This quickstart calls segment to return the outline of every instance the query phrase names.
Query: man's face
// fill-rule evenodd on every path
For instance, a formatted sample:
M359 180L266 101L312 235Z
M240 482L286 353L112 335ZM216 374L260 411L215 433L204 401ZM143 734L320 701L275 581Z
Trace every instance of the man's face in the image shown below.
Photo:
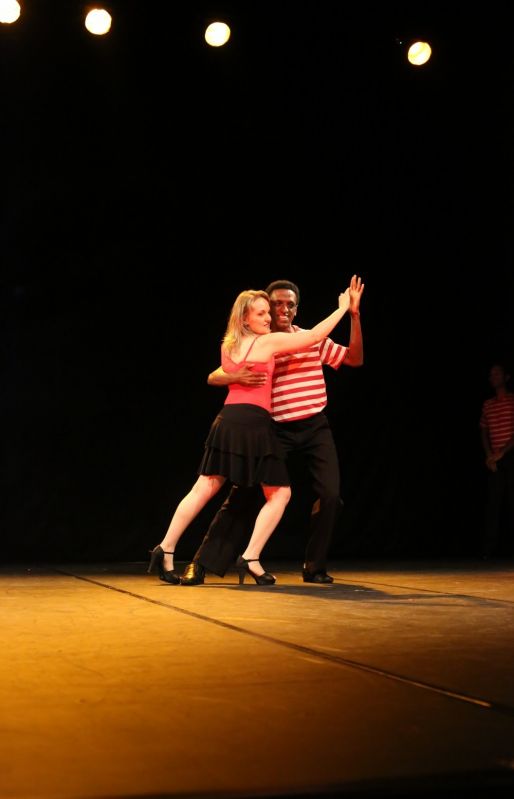
M504 369L501 365L493 365L490 370L489 375L489 382L493 389L501 388L505 386L506 382L506 375Z
M295 293L289 289L276 289L271 293L270 298L271 328L276 332L289 332L297 311L297 303Z

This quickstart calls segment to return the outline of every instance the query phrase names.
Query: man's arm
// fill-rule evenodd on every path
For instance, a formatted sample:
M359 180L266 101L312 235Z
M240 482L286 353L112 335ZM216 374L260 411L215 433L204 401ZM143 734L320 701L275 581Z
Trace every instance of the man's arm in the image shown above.
M212 386L227 386L233 383L238 383L244 386L257 386L262 385L266 382L267 376L265 372L252 372L252 366L244 365L238 371L226 373L221 366L217 369L209 374L207 379L207 383Z
M350 339L346 356L343 361L343 364L348 366L357 367L362 365L364 360L362 331L359 312L351 314L351 318Z
M486 427L481 426L480 430L481 434L481 438L482 444L486 458L485 461L486 466L490 471L497 472L496 459L492 453L488 431Z
M350 338L347 355L342 363L349 366L356 367L361 366L364 360L362 331L360 317L360 301L364 289L364 285L361 280L352 278L349 289L349 296L350 302L349 307L349 311L351 319Z
M500 450L489 456L495 462L500 460L510 451L514 448L514 436L512 436L503 446Z

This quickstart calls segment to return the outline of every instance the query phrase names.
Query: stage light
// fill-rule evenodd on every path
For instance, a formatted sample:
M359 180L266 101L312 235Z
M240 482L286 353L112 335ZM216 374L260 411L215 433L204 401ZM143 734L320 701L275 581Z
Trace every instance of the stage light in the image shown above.
M95 35L105 35L110 30L112 22L112 16L104 9L100 9L96 8L89 11L85 19L85 26L89 32Z
M214 22L208 26L205 32L205 39L208 44L214 47L219 47L225 44L230 37L231 33L229 26L222 22Z
M3 23L10 24L17 21L21 13L21 8L17 0L0 0L0 22Z
M431 47L427 42L421 41L417 41L410 45L408 50L407 57L409 61L412 65L419 66L423 65L428 62L431 56Z

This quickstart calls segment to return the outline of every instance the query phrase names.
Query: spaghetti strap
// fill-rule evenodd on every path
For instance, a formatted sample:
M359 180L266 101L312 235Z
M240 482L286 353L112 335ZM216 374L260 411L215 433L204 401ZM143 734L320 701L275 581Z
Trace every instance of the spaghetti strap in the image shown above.
M247 352L245 356L241 362L242 363L246 362L251 351L258 337L257 335L253 340L249 347Z

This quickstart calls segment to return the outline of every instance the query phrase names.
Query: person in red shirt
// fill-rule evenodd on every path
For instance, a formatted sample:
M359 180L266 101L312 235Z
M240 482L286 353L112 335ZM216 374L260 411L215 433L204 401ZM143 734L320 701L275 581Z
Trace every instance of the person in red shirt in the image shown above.
M271 412L276 432L288 458L300 454L306 459L316 499L310 522L310 534L306 549L302 575L304 582L331 583L334 579L326 571L328 552L341 506L339 465L335 443L324 409L327 403L323 366L328 365L337 370L341 364L356 367L363 364L363 344L359 308L364 285L359 277L353 275L349 288L351 324L349 347L338 344L329 338L294 353L277 356L273 375ZM181 581L183 585L203 584L206 569L222 577L234 559L247 530L251 528L262 499L257 492L235 486L216 515L192 561L185 569ZM293 324L300 300L300 292L295 283L280 279L267 287L271 304L271 329L296 337L301 335L301 328ZM246 364L240 372L230 375L220 368L209 375L208 382L212 385L230 385L235 378L251 387L259 384L261 378L253 372L251 364Z
M250 290L240 292L232 308L221 349L222 367L227 374L235 375L248 364L250 353L253 369L261 376L258 385L249 387L236 378L231 380L223 408L212 424L207 438L203 457L198 470L199 477L189 493L179 503L162 542L152 550L148 573L157 569L162 580L171 584L180 584L180 578L174 568L174 548L187 527L227 480L240 486L260 486L265 500L257 516L249 542L237 562L240 584L248 573L259 586L273 584L276 578L264 570L259 562L260 553L282 516L291 494L289 477L279 442L274 431L271 415L271 379L275 364L275 356L313 346L324 340L348 310L350 301L348 289L339 295L338 308L311 329L300 332L293 337L284 332L270 332L271 319L269 297L265 292Z
M485 455L485 465L488 471L482 553L485 558L498 553L503 526L508 532L508 545L512 553L514 542L514 393L508 390L509 373L503 364L496 363L491 366L489 373L489 382L496 396L484 401L480 419L481 440Z

